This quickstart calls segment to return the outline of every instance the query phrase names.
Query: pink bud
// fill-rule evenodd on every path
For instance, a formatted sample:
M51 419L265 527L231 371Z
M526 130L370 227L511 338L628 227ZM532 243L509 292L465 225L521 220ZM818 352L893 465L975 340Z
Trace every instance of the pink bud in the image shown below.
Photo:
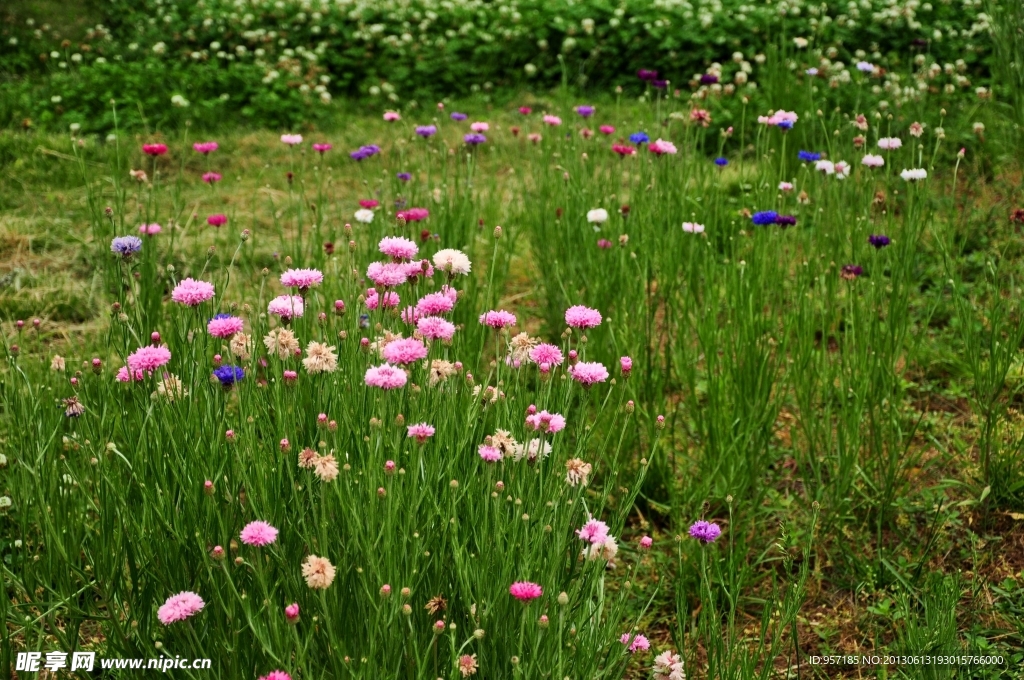
M389 597L391 593L391 586L388 584L383 584L380 589L379 592L382 597Z
M537 413L537 407L533 404L531 404L527 409L527 414L529 415L533 415Z
M225 552L222 546L218 545L211 550L211 557L216 560L220 560L224 558Z
M642 550L649 550L653 544L653 540L648 536L643 536L639 541L639 545Z
M299 621L300 613L300 609L298 603L293 603L285 607L284 611L286 619L289 623L294 624Z
M433 626L433 631L434 629L435 634L440 634L444 632L446 625L443 620L437 620Z
M286 438L282 438L279 445L282 452L288 452L290 449L290 441Z
M385 474L393 474L396 468L395 462L391 460L387 460L384 466Z
M235 437L235 432L230 429L226 431L225 436L226 438L229 442L234 441Z
M213 358L213 362L215 365L219 365L222 361L222 357L220 354L216 354Z
M214 493L215 489L213 482L210 480L206 480L204 483L204 493L207 495L211 495Z
M323 426L327 424L328 420L328 416L324 413L320 413L317 417L317 422L319 426Z
M155 331L154 330L151 334L151 340L153 344L159 344L161 340L161 336L159 332Z

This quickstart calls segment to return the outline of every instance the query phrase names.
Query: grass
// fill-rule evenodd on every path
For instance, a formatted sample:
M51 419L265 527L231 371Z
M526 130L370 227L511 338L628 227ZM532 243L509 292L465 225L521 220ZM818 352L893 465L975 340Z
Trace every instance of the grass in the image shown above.
M168 652L217 657L222 677L253 677L282 666L305 677L455 676L456 649L479 651L482 677L537 677L557 666L573 677L649 677L650 658L626 656L616 638L631 629L683 654L689 677L862 677L878 668L809 665L810 654L1000 654L1002 667L889 667L889 673L914 677L1006 677L1024 658L1024 475L1018 462L1024 426L1020 404L1022 319L1015 286L1022 269L1020 228L1009 217L1023 203L1019 161L1002 155L997 122L961 161L948 143L919 149L905 131L910 117L877 124L906 142L878 174L857 166L848 181L823 176L793 161L795 140L753 126L725 169L710 164L704 131L631 105L600 121L673 139L681 150L676 157L614 159L605 139L567 138L511 112L478 112L491 123L486 146L468 154L451 122L429 143L367 114L321 134L336 146L325 157L286 148L268 131L220 131L218 151L208 159L190 151L190 129L111 142L9 132L0 136L0 309L8 358L3 370L3 490L15 503L2 517L8 650L89 648L132 657ZM431 208L423 249L462 248L474 261L455 315L461 329L447 356L464 361L476 384L509 392L488 405L465 384L448 397L361 397L365 356L354 341L402 325L379 311L360 324L360 276L382 235L400 233L419 241L420 225L395 226L393 200ZM252 380L230 394L205 385L214 353L231 355L202 334L196 318L166 302L174 282L188 275L215 281L219 308L244 316L258 347L270 320L260 314L278 273L290 265L322 268L328 276L316 304L344 298L349 313L318 326L310 313L296 329L341 346L336 383L302 374L292 393L251 359ZM568 450L595 465L593 486L572 499L610 524L622 549L614 571L574 560L582 509L566 517L545 506L562 465L503 468L509 504L455 496L448 483L487 499L495 481L464 462L495 427L513 427L528 403L566 413ZM610 368L632 355L633 375L585 391L503 369L504 340L479 328L475 315L492 308L514 309L530 335L575 348ZM160 329L192 394L185 405L167 405L112 384L112 371L153 329ZM836 159L859 160L843 112L813 120L814 100L800 105L802 139ZM280 438L349 455L353 465L331 488L276 454ZM395 506L376 513L377 464L393 454L401 466L422 465L431 483L387 488L420 514ZM208 600L202 624L159 627L152 616L167 595L192 587ZM109 255L109 238L156 220L165 227L130 268ZM298 561L318 549L332 555L339 581L318 600L298 578ZM47 370L55 353L80 375L87 416L69 422L51 402L69 394L67 375ZM260 517L283 529L279 551L229 546L243 522ZM439 426L434 448L452 455L419 459L398 425L418 418ZM411 619L377 604L379 583L415 580ZM563 309L581 303L602 310L604 323L586 334L563 335ZM507 608L507 581L533 578L546 587L535 610ZM705 550L685 536L690 523L702 517L720 522L724 537ZM454 631L435 638L423 605L440 592ZM754 227L743 212L770 209L798 216L794 228ZM370 226L352 222L357 199L380 197L381 212ZM968 130L978 112L969 104L944 122L948 130ZM380 141L383 155L356 165L344 151ZM304 620L291 630L276 610L296 597ZM173 150L154 162L136 149L159 137ZM902 167L929 167L929 180L915 186L898 179ZM311 418L322 409L340 420L337 434L318 429ZM65 529L46 519L52 509L87 518ZM212 561L207 552L218 540L242 563ZM868 233L887 233L894 244L877 252L865 242ZM443 560L413 559L420 536ZM597 230L584 216L597 206L612 214ZM225 177L213 188L197 180L209 165ZM844 264L860 264L866 273L850 281L839 275ZM569 101L549 100L571 130ZM154 186L132 183L127 170L142 168ZM705 224L702 237L681 232L683 220ZM198 489L204 477L218 486L210 504ZM212 211L229 217L219 231L204 224ZM222 443L226 426L240 431L236 449ZM775 190L780 179L797 179L793 195ZM650 553L633 548L641 535L654 537ZM332 615L341 607L360 612L351 622ZM94 379L88 362L101 357L104 375ZM553 599L564 588L573 599L566 609ZM482 641L469 638L475 624L488 629ZM409 186L394 178L401 169L415 175ZM545 134L540 145L525 140L528 130ZM552 628L533 624L543 609Z

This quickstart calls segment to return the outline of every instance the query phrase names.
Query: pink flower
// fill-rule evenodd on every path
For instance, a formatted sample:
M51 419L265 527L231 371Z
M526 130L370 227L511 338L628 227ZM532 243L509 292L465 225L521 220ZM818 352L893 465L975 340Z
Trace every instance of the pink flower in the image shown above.
M144 378L144 374L140 369L133 372L129 371L128 367L124 366L119 369L116 375L116 381L124 383L135 381L142 381Z
M450 312L454 307L454 300L443 293L429 293L419 300L416 305L416 310L423 315L435 315Z
M291 676L284 671L280 670L274 670L269 673L265 676L261 676L258 680L292 680Z
M434 427L426 423L420 423L408 426L407 431L408 438L415 438L419 444L423 444L430 437L434 435L435 431Z
M902 147L902 141L898 138L890 137L892 138L880 138L877 143L879 148L885 150L895 150Z
M223 214L214 214L207 217L207 223L211 226L215 227L219 227L223 225L227 222L227 217Z
M780 109L770 116L758 116L758 123L774 126L778 126L787 129L792 127L798 119L798 115L794 112L788 112Z
M280 137L281 142L285 144L290 146L294 146L302 143L303 139L302 135L298 134L285 134Z
M197 152L207 155L212 152L217 150L219 147L218 142L198 142L193 144L193 149Z
M218 173L214 172L207 172L202 175L202 181L209 184L213 184L221 180L222 176Z
M561 365L564 359L561 349L554 345L543 343L537 345L530 350L529 356L530 360L539 365L546 364L550 367Z
M682 222L682 230L687 233L692 233L697 234L705 232L705 226L702 224L690 222Z
M673 143L660 139L659 139L649 144L649 151L658 155L668 154L673 155L677 153L677 148Z
M639 541L639 547L643 550L647 550L651 548L653 544L651 537L644 535Z
M402 237L384 237L379 244L379 248L380 252L393 258L410 260L416 257L418 250L418 246L412 240Z
M607 125L603 125L598 128L600 132L605 135L609 135L614 134L615 130L614 126Z
M525 421L526 425L536 431L540 430L550 434L553 434L563 430L566 424L565 418L559 414L551 414L545 410L539 412L527 415Z
M542 119L544 124L551 126L559 126L562 122L560 118L556 116L552 115L544 115Z
M595 383L604 382L610 376L607 370L600 362L580 362L570 367L568 372L573 379L585 386L589 386Z
M275 298L268 303L268 313L274 315L279 316L283 319L288 320L302 317L304 312L304 302L302 297L295 295L283 295Z
M315 269L290 269L281 274L280 279L282 285L286 287L295 287L304 290L314 286L319 286L323 280L323 274L319 271Z
M219 338L229 338L243 330L243 321L241 318L229 315L220 314L209 320L207 328L210 335Z
M366 385L386 389L395 389L403 387L406 383L408 378L404 370L386 363L380 366L367 368L364 380Z
M315 151L320 153L321 155L333 148L331 144L327 143L313 143L311 148Z
M633 366L633 362L631 358L632 357L624 356L620 358L620 366L621 370L624 375L628 375L631 371Z
M396 218L402 219L406 222L416 222L424 220L429 216L429 212L427 209L414 207L407 210L396 213Z
M396 339L384 346L382 353L383 358L388 362L392 364L405 365L424 359L428 353L427 347L420 340L413 338L406 339Z
M175 302L192 307L196 306L212 298L215 294L213 284L203 281L197 280L190 278L186 278L177 284L172 292L171 299Z
M456 328L454 324L440 317L426 316L419 319L416 324L417 330L422 336L430 340L438 340L449 341L453 338Z
M620 638L620 642L624 645L628 645L630 652L635 654L640 651L646 651L650 649L650 642L645 636L638 634L633 637L631 642L631 637L629 633L625 633Z
M205 604L201 597L194 592L184 591L168 598L158 610L158 618L162 624L166 625L187 619L202 610Z
M528 115L533 112L531 108L526 106L522 106L517 110L523 115Z
M400 304L400 299L396 292L385 292L381 297L374 288L368 288L365 303L367 309L374 310L380 307L387 308L392 307L396 307Z
M590 519L582 528L576 531L577 534L581 540L596 545L603 543L610 536L609 529L606 523L595 519Z
M298 375L296 371L292 370L285 370L282 375L285 382L289 384L294 383L297 379Z
M171 351L165 347L159 346L146 346L138 349L127 357L126 361L128 368L132 371L153 371L162 366L166 365L171 359Z
M383 120L388 122L392 122L397 121L401 119L401 117L399 113L395 111L386 111L383 115Z
M144 144L142 147L143 152L147 155L154 156L158 156L166 154L169 148L164 144Z
M517 320L515 315L504 310L493 310L481 315L479 319L480 323L497 329L508 327L516 324Z
M471 131L479 133L489 131L489 124L486 122L475 122L471 124Z
M407 281L408 275L405 267L399 263L389 262L384 263L378 262L373 262L368 266L366 274L369 279L373 281L375 285L386 288L395 287L403 284Z
M486 462L498 462L502 457L501 452L493 446L483 444L479 446L478 451L479 456Z
M413 306L408 306L400 312L400 317L403 322L410 325L415 325L421 317L418 311Z
M262 521L253 521L245 526L240 533L240 540L247 545L259 547L269 545L275 542L279 533L278 530L266 522Z
M524 603L541 597L543 593L541 586L535 583L524 581L512 583L509 589L510 594L517 599Z
M419 261L411 261L402 264L408 279L414 281L419 276L426 278L431 278L434 273L433 267L428 259L423 259Z
M591 328L600 325L602 318L601 314L596 310L580 305L575 305L566 310L565 315L565 321L570 327L577 328Z
M141 224L138 229L139 233L142 234L152 236L158 234L162 231L161 225L157 223L153 223L149 224Z

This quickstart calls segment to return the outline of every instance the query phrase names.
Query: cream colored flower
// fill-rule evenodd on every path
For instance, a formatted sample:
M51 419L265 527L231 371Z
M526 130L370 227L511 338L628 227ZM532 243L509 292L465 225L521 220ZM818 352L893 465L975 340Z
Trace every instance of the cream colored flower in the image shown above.
M326 589L331 585L335 577L336 569L328 559L310 554L304 561L302 565L302 573L309 587L313 589Z
M294 334L290 329L283 329L272 330L263 340L266 347L269 352L277 354L280 359L286 360L294 356L299 347L299 343Z
M313 374L334 372L337 368L337 356L335 352L336 348L325 343L320 343L312 340L307 347L306 352L307 356L303 360L303 365L309 373Z
M240 332L231 337L229 348L232 354L243 361L247 361L251 358L252 346L252 341L250 336L244 333Z

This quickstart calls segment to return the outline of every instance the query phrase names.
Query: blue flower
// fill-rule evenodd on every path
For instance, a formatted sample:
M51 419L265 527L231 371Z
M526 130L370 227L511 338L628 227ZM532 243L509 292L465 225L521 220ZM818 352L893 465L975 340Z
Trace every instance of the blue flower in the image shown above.
M237 382L241 381L245 376L244 370L241 367L232 365L226 365L216 368L213 372L214 377L225 387L230 387Z
M777 123L777 127L782 128L780 129L787 130L792 129L793 125L793 122L788 120L784 120Z
M726 158L722 157L718 157L714 159L714 163L718 166L723 167L727 165L728 165L728 160Z
M641 131L630 135L629 139L633 144L638 144L648 143L650 139L647 133Z
M123 236L121 237L115 237L111 242L111 251L127 259L141 250L143 243L139 237L133 236Z
M763 226L775 223L778 217L778 213L774 211L761 211L753 214L751 219L752 219L753 224Z
M816 152L811 152L800 150L798 154L798 158L802 161L808 162L812 162L817 161L821 159L821 154Z

